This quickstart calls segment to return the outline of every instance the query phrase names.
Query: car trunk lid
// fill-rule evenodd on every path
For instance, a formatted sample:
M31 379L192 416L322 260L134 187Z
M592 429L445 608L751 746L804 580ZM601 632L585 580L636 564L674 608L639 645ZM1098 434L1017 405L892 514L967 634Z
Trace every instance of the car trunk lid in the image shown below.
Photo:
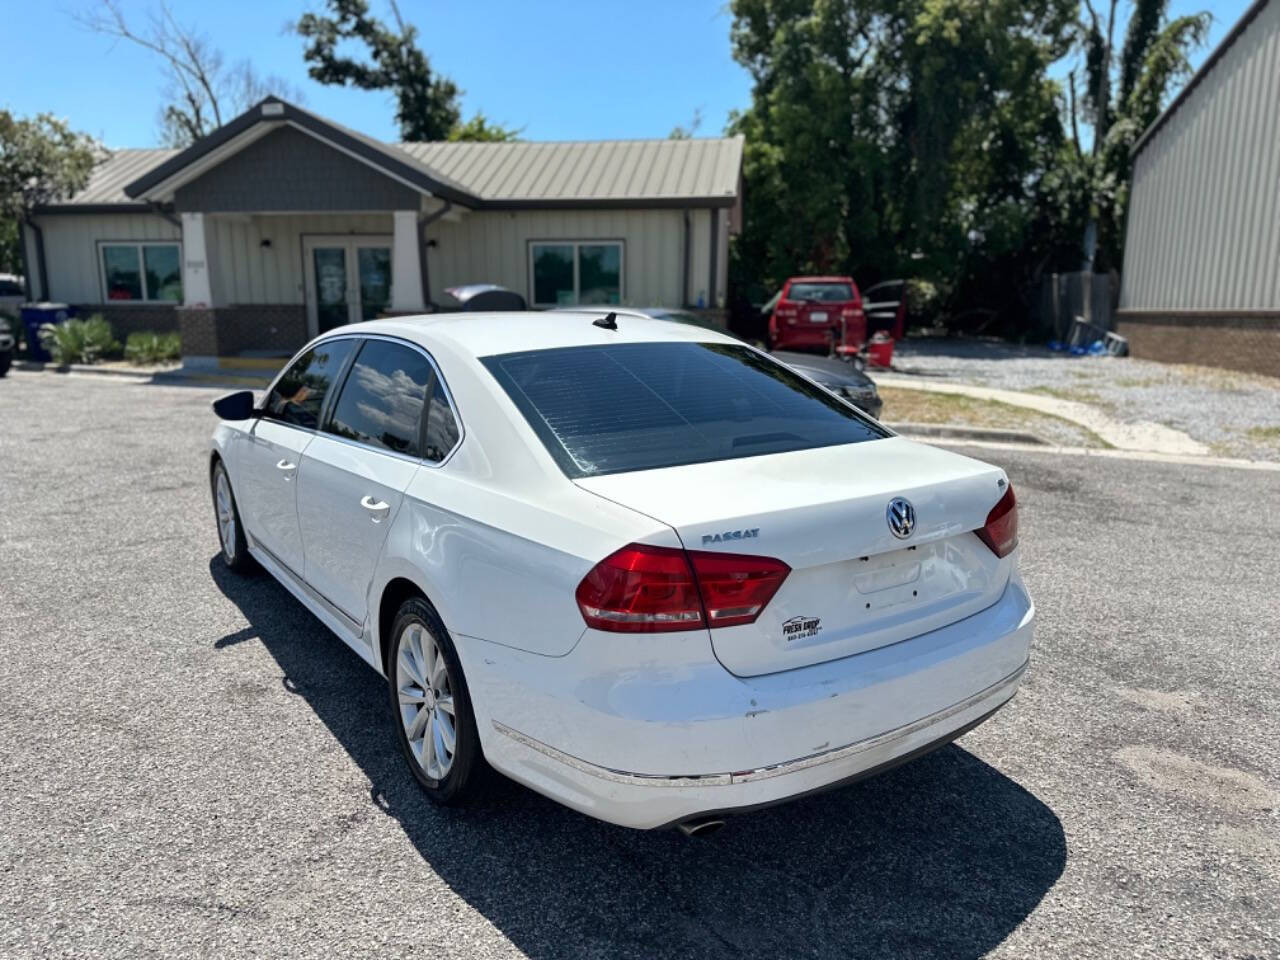
M687 549L774 557L789 565L791 573L754 623L710 630L715 655L727 669L740 676L762 675L852 655L935 630L984 609L999 598L1012 568L1012 558L998 559L975 534L1008 485L1002 470L969 458L895 437L882 440L578 479L578 486L672 526ZM906 539L895 537L887 520L887 507L896 496L907 499L915 510L915 527Z

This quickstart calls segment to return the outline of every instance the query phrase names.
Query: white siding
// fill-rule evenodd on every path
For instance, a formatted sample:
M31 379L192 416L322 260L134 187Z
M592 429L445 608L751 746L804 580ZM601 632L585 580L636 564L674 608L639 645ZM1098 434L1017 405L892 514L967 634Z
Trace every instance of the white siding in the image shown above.
M432 300L441 301L444 288L474 282L495 282L530 297L529 241L611 239L624 242L624 301L635 306L677 306L687 301L681 285L685 264L684 211L677 209L648 210L464 212L460 221L437 221L427 227L427 238L437 243L427 251ZM303 242L305 235L393 234L391 214L301 214L297 215L209 215L204 218L214 304L305 304ZM52 297L74 303L97 303L102 300L97 244L100 240L180 240L181 228L154 214L111 214L42 216ZM691 251L687 300L714 306L716 294L710 290L710 211L691 210ZM728 210L721 210L717 260L720 294L726 292Z
M303 235L330 234L336 235L371 234L391 236L393 229L391 213L376 214L234 215L207 215L205 219L214 301L217 306L240 304L304 304Z
M631 305L679 306L682 302L681 286L684 235L683 214L681 210L607 210L603 211L529 211L464 213L460 222L438 221L427 227L427 238L437 244L428 250L429 281L432 299L440 303L444 288L468 283L493 282L532 298L528 262L530 240L574 240L611 239L624 241L624 300ZM704 244L701 286L705 289L708 268ZM698 290L698 274L694 273L690 286ZM706 211L697 212L706 220Z
M1138 310L1280 310L1280 1L1266 5L1136 157L1127 231L1121 307Z
M714 300L710 285L710 259L711 211L703 209L691 211L691 243L692 255L690 259L688 302L696 306L701 298L704 307L714 307Z
M99 241L126 240L181 240L181 228L154 214L128 213L103 215L48 215L37 218L43 232L49 288L42 298L69 303L103 303L100 264L97 251ZM34 231L28 229L30 268L38 283L39 270L34 248Z

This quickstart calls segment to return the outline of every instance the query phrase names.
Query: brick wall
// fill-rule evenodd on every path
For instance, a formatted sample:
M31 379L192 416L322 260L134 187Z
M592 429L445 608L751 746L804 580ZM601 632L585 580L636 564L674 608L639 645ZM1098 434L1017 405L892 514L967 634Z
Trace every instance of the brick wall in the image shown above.
M1131 356L1165 362L1199 364L1280 377L1280 313L1256 313L1233 316L1220 313L1137 311L1120 310L1115 331L1128 339Z
M218 355L218 344L215 312L212 308L202 307L181 307L177 311L178 326L183 356L201 356L214 357Z
M250 303L215 308L218 333L219 356L228 356L248 352L292 354L309 339L306 307L302 305L276 304L254 305Z
M291 354L308 340L306 306L273 304L259 305L241 304L214 308L201 307L179 308L176 312L184 356L228 357L249 352L267 354Z
M102 315L111 326L115 337L123 343L130 333L145 331L161 333L179 330L176 304L139 304L119 305L108 303L104 304L75 304L78 317L85 318L95 315Z

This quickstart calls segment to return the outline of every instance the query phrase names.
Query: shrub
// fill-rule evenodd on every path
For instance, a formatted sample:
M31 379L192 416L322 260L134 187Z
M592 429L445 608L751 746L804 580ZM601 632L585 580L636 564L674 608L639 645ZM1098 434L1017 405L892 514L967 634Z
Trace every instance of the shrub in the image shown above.
M62 365L74 363L95 363L119 352L120 344L114 339L110 326L102 316L96 315L84 320L72 318L60 324L44 324L39 331L42 344L50 353L57 364Z
M124 350L125 358L131 363L139 365L154 365L169 361L180 359L181 351L180 338L176 332L160 333L149 331L140 331L128 335Z

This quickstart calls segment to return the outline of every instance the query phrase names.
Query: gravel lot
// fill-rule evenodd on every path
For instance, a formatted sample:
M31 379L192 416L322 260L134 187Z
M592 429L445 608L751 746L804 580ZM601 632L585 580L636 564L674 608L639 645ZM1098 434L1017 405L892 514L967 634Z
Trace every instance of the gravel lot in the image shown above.
M895 348L894 367L901 372L1011 390L1037 391L1098 405L1122 422L1153 421L1185 432L1193 438L1211 446L1216 455L1280 461L1280 380L1208 367L1171 365L1131 358L1075 357L1034 346L1021 347L988 340L917 339L900 342Z
M380 680L269 578L239 579L220 570L203 458L214 391L21 373L0 381L0 703L0 871L0 957L52 956L829 957L1280 957L1280 621L1280 473L1000 451L1023 503L1023 565L1040 613L1034 663L1020 696L991 722L928 758L841 791L738 818L709 841L609 828L502 781L478 808L443 812L423 799L397 755Z

